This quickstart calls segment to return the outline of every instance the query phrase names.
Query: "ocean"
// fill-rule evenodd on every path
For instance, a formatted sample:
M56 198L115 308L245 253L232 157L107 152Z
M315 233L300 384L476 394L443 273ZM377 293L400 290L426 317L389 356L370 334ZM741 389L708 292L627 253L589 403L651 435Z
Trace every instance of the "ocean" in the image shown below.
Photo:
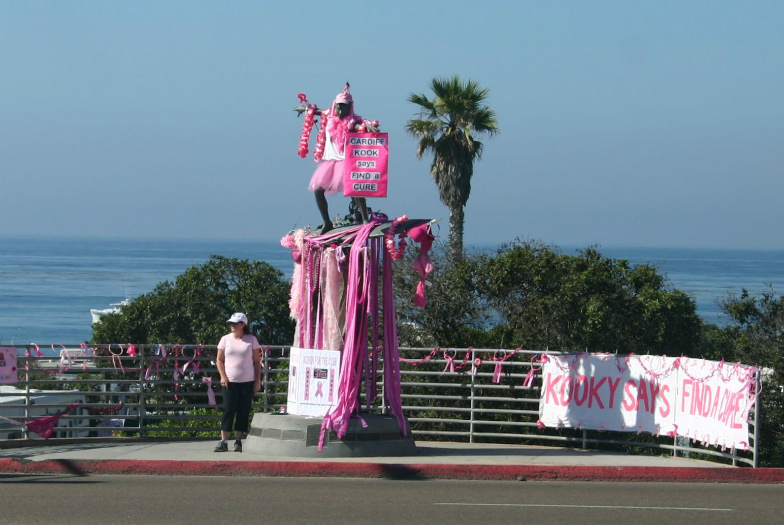
M58 238L29 238L0 236L0 344L75 345L92 337L90 308L103 309L114 303L150 292L161 282L172 281L190 267L205 263L212 254L238 258L266 261L290 278L293 267L290 252L275 241L239 241L217 240L207 241ZM696 301L698 314L708 322L722 325L726 323L720 311L719 302L731 293L739 294L744 287L753 295L759 295L771 285L778 296L784 294L784 250L769 251L662 248L598 247L605 257L628 260L633 264L652 264L668 277L669 285L690 295ZM575 254L576 248L560 247L562 253Z

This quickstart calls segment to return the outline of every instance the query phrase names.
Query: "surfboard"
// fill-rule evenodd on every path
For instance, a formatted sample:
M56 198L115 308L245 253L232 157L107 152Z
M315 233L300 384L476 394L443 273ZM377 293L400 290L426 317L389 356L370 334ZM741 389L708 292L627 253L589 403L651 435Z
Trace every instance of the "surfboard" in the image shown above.
M396 233L407 231L415 227L428 223L436 223L437 219L407 219L399 224L396 229ZM335 227L323 235L333 236L338 243L342 236L335 235L341 233L348 235L356 231L363 224L353 224L343 226ZM392 219L377 225L371 232L370 237L379 237L385 235L393 223ZM306 237L319 237L322 235L316 231Z

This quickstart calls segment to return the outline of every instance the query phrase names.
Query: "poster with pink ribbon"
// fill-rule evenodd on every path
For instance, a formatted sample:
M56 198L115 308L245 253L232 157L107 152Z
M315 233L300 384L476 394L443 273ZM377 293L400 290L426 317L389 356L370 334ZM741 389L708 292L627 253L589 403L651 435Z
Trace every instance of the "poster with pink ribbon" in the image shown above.
M343 188L345 196L358 197L386 197L388 182L388 133L362 133L350 132L347 137L345 152Z
M340 364L340 350L323 350L292 347L290 352L289 371L289 388L286 406L288 414L317 417L323 417L337 401L337 392Z
M12 347L0 347L0 384L12 384L18 382L17 359L16 348Z
M757 368L745 365L680 357L577 353L562 355L545 355L542 370L543 382L540 401L540 426L645 433L656 435L683 436L706 445L744 450L749 447L748 415L756 400Z

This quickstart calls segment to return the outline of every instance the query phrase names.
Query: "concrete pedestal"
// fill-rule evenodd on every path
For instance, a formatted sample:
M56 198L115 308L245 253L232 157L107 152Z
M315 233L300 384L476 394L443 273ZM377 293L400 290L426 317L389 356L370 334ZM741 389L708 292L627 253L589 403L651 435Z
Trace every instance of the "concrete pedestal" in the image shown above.
M244 443L245 451L276 457L306 457L313 458L403 456L417 455L416 448L413 438L409 432L407 436L403 436L397 420L394 416L365 413L361 414L368 427L363 427L360 419L352 418L346 434L342 439L338 439L334 431L329 431L325 439L322 452L318 450L318 446L323 418L275 413L258 413L253 416L248 435Z

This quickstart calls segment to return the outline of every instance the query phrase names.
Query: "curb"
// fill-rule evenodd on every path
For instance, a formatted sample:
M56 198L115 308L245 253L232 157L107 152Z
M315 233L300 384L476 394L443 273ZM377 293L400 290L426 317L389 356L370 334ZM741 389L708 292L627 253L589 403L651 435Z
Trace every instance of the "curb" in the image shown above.
M155 460L140 461L118 460L59 460L35 461L12 459L0 459L0 473L35 474L69 474L81 476L92 474L118 475L123 474L158 475L229 476L298 477L343 477L364 478L535 481L682 482L774 484L784 482L784 468L717 468L610 466L559 466L414 464L344 463L309 461L305 462L255 461L177 461Z

